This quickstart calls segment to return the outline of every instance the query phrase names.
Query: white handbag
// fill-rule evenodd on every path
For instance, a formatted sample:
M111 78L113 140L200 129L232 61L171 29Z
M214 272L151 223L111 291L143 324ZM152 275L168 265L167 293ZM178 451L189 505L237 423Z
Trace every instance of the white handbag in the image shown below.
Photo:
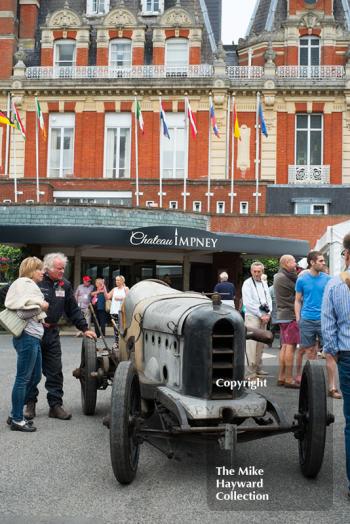
M20 318L14 310L4 309L0 314L0 324L4 329L10 333L15 337L19 337L22 333L26 326L28 321Z

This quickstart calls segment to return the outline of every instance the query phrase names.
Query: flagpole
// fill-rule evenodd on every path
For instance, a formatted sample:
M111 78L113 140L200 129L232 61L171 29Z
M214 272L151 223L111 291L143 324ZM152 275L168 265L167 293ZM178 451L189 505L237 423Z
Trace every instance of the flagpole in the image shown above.
M163 198L162 181L162 169L163 165L162 158L162 149L161 147L160 156L160 160L159 179L159 207L162 208L163 203L162 196ZM160 120L160 143L163 141L162 124L161 118ZM160 110L161 112L162 104L162 100L160 96L159 100L160 106Z
M40 201L40 197L39 178L39 149L38 130L38 121L37 108L36 111L36 198L38 204Z
M211 119L210 110L209 110L208 131L208 177L207 198L207 212L210 213L210 207L211 187L211 167L210 163L211 159ZM209 99L209 103L210 105L210 101Z
M256 199L256 210L255 208L256 215L259 211L259 180L260 148L260 141L259 116L260 94L261 93L257 92L256 113L256 143L255 166L255 171L256 187L256 191L255 195Z
M5 176L8 176L9 170L10 150L11 129L11 127L10 126L6 126L6 136L5 157L5 173L4 171ZM7 106L7 117L10 118L11 101L11 97L10 93L8 93Z
M188 165L189 161L189 125L188 118L189 120L188 113L188 99L189 98L185 97L185 125L186 147L186 158L184 174L183 195L183 210L186 211L187 203L187 178L189 169Z
M18 193L17 186L17 182L16 163L16 133L13 133L13 164L14 184L14 195L15 203L17 203L17 197Z
M139 207L139 176L138 155L138 131L137 110L137 99L135 95L134 117L135 123L135 166L136 188L136 206Z
M234 108L235 110L235 98L233 95L232 100L232 134L231 132L232 138L232 142L231 163L231 183L230 204L230 210L231 214L233 213L234 205L234 175L235 153L235 120L234 122L235 113Z
M229 158L230 130L230 112L231 106L230 108L231 102L231 96L229 93L227 101L227 115L226 136L226 177L225 175L226 180L229 180Z

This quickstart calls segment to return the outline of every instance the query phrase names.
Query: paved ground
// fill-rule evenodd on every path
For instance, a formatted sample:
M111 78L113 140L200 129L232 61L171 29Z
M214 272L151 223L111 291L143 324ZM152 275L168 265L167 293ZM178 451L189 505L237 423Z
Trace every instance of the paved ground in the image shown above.
M35 434L23 434L10 431L5 422L8 412L16 359L10 337L3 334L0 338L0 505L0 523L56 524L123 523L227 523L236 520L243 523L280 522L284 519L290 523L349 523L349 504L346 495L343 437L342 401L334 402L336 422L330 436L324 467L316 481L305 480L301 475L298 466L297 443L291 435L284 435L239 445L236 465L255 466L264 469L264 489L270 496L269 502L232 503L228 506L215 500L213 494L216 478L212 460L214 456L220 466L225 460L215 445L205 450L191 444L178 449L179 459L171 461L154 449L146 445L142 446L139 470L135 481L131 486L121 487L114 478L110 463L108 430L101 425L102 418L108 410L110 390L99 392L97 411L95 417L84 417L81 412L79 383L71 375L71 371L79 362L81 339L68 336L62 338L65 379L65 403L73 412L72 420L66 422L50 419L42 386L36 422L38 430ZM279 401L291 416L296 411L298 392L275 387L275 379L271 376L267 394ZM277 349L268 350L265 367L274 375Z

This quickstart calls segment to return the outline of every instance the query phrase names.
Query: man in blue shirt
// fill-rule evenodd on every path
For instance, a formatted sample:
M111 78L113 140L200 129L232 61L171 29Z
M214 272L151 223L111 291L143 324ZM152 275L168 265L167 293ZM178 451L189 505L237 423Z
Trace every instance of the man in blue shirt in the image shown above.
M343 407L346 425L345 431L346 464L349 489L348 495L350 498L350 287L350 233L343 238L343 245L344 249L342 253L344 257L347 272L333 278L328 284L324 294L322 306L322 330L324 342L324 346L323 351L327 354L331 355L338 364L340 387L344 401Z
M299 323L301 342L300 346L301 350L300 354L297 359L297 380L300 378L303 353L306 353L306 357L311 360L316 358L317 352L317 340L322 347L321 318L321 308L324 291L327 284L330 278L324 271L325 265L325 259L321 252L317 251L310 251L307 257L307 261L309 269L300 275L296 283L295 308L296 321Z
M226 303L235 307L234 303L235 293L235 289L234 285L230 282L228 282L228 274L225 272L223 272L219 275L220 283L217 283L214 289L214 292L220 293L223 302Z

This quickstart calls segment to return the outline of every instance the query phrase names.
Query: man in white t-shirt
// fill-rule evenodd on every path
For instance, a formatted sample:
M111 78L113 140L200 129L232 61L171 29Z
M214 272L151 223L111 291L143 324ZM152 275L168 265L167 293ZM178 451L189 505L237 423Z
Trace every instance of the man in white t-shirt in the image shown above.
M245 324L247 328L253 328L266 329L268 323L270 319L272 308L272 302L267 283L262 278L264 271L264 267L261 262L257 261L251 265L251 277L244 281L242 288L242 300L245 311ZM262 369L262 357L264 344L253 340L246 340L247 368L246 377L253 380L259 377L264 377L269 374Z

